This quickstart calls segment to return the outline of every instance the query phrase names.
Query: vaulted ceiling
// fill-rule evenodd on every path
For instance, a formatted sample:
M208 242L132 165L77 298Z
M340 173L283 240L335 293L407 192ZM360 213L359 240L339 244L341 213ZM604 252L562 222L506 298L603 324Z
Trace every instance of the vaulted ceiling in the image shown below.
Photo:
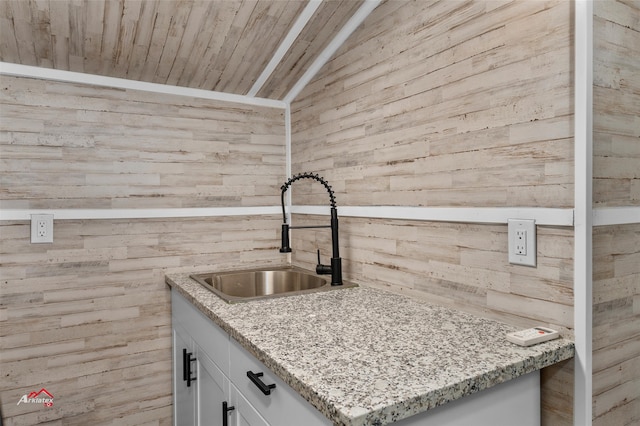
M364 0L38 0L0 0L0 61L11 63L135 80L274 99L283 99L312 63L360 6Z

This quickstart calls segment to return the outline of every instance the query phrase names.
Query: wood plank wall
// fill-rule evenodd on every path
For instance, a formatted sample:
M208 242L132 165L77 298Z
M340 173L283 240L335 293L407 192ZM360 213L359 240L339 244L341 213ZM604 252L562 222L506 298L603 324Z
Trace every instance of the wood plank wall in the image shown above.
M441 223L395 220L347 218L340 219L340 251L346 276L359 282L428 299L435 302L524 326L542 322L571 336L573 328L573 310L572 271L573 259L572 230L566 228L538 227L538 268L524 268L507 264L507 226L495 225ZM295 262L313 268L317 261L316 248L321 249L322 257L329 259L331 252L331 237L328 231L293 230ZM326 224L328 217L310 216L295 216L296 225Z
M335 186L343 205L483 206L573 207L573 170L571 5L567 2L404 2L390 1L380 5L292 105L295 138L292 150L296 170L314 170L323 173ZM300 195L298 202L315 202Z
M593 171L594 207L640 206L640 105L640 2L606 1L608 2L594 2L594 84L593 88L594 110L594 127L593 131L594 149Z
M255 206L279 204L279 184L283 180L284 154L284 111L274 108L254 107L151 93L99 88L4 76L1 81L2 121L2 202L4 208L146 208Z
M281 264L287 260L278 252L280 217L270 216L170 219L106 220L55 220L53 244L30 244L28 221L0 222L0 356L1 360L0 399L5 425L171 425L171 341L169 291L164 282L165 272L223 269L250 263ZM178 97L21 78L2 77L1 191L2 208L134 208L259 206L279 203L279 184L284 178L284 122L281 110ZM54 407L17 403L21 396L45 388L54 395Z
M324 176L335 189L338 205L372 205L494 207L527 206L573 208L573 143L572 4L564 1L491 2L485 1L437 2L430 1L410 2L386 1L379 6L292 104L292 160L294 172L311 171ZM347 278L418 296L524 326L545 323L571 336L573 328L573 228L538 227L538 268L529 268L507 264L506 225L436 223L350 218L340 218L342 252ZM543 419L547 425L572 425L573 365L565 365L543 372ZM328 256L329 238L327 232L297 231L292 238L293 262L308 266L315 264L316 246ZM302 181L294 190L295 204L322 204L326 196L320 186ZM296 224L319 222L327 218L296 216Z
M640 2L609 1L594 3L594 127L593 131L594 149L594 207L640 206ZM616 226L602 226L594 228L593 325L593 426L634 425L640 424L640 223Z
M615 425L626 426L637 425L640 421L640 224L599 227L595 228L593 243L594 250L593 315L593 426L604 426Z

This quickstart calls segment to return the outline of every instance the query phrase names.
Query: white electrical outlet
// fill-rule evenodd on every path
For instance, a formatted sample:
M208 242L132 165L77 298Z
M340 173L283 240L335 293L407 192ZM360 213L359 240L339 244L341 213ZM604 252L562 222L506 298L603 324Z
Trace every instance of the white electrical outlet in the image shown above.
M31 214L31 243L53 243L53 214Z
M527 219L508 219L508 253L509 263L536 267L536 229L535 220Z
M515 234L515 245L514 249L516 254L522 256L526 256L527 252L526 246L527 236L527 231L523 229L516 229Z

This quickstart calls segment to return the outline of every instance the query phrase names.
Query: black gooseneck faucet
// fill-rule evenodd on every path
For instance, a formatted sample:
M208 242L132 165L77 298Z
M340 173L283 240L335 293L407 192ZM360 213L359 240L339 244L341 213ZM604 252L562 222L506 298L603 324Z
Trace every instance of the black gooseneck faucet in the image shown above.
M338 222L337 211L334 193L332 189L324 179L316 174L305 172L294 176L285 182L281 187L281 200L283 216L281 253L288 253L292 251L289 240L289 229L296 229L323 228L331 228L332 244L332 256L330 265L323 265L320 260L320 251L318 248L318 263L316 267L316 273L326 275L331 274L331 285L342 285L342 264L339 252L338 229ZM331 218L330 225L308 226L290 226L287 222L284 197L285 193L294 181L306 178L316 180L322 184L329 192L331 209Z

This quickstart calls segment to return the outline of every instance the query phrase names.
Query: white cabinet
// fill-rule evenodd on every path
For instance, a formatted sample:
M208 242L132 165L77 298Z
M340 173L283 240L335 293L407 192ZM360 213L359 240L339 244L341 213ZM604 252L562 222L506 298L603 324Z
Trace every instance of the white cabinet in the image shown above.
M229 383L226 373L228 369L228 352L229 338L222 330L215 328L208 330L213 324L198 312L183 297L177 297L174 291L172 300L173 365L174 409L174 426L211 426L223 424L223 404L228 403Z
M281 426L296 425L315 426L332 425L330 421L230 337L219 327L201 313L177 292L172 291L172 309L174 388L174 426Z
M215 324L175 291L172 291L172 313L174 368L174 426L324 426L332 424L329 420ZM398 422L398 426L504 426L540 426L539 371L531 373Z

